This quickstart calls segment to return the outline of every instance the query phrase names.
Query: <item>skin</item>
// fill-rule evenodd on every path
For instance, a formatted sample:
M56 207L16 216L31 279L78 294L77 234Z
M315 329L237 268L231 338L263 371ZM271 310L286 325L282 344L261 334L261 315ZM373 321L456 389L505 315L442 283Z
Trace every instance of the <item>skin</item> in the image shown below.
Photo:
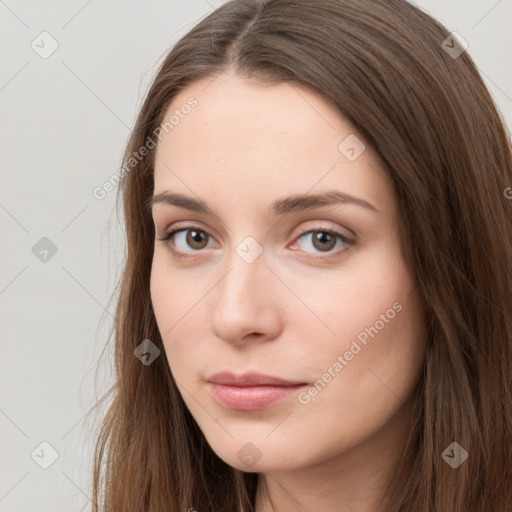
M184 401L215 453L227 464L260 474L256 512L301 510L376 512L411 425L410 407L425 356L420 301L402 255L397 233L398 209L394 190L370 145L352 162L337 147L355 129L320 95L298 84L262 84L227 71L218 77L200 80L180 91L164 115L166 120L193 95L199 104L159 141L155 161L155 194L172 191L205 201L219 219L172 205L156 203L152 211L157 237L185 225L207 232L192 246L185 230L166 242L155 240L150 288L153 306L170 367ZM309 384L308 391L331 368L331 380L304 404L295 396L258 411L235 411L222 407L212 396L204 380L224 369L239 374L254 371ZM273 200L295 194L311 194L333 189L356 196L374 205L378 213L357 205L339 203L291 213L277 219L266 212ZM349 360L344 356L360 333L380 320L385 326ZM322 232L332 228L356 240L352 246L337 238L330 244L316 245L307 230ZM235 251L248 235L255 239L263 252L250 264ZM248 442L254 458L249 468L237 454ZM386 314L393 304L402 306L391 320ZM177 260L171 247L193 257ZM332 368L340 355L345 361L340 372Z

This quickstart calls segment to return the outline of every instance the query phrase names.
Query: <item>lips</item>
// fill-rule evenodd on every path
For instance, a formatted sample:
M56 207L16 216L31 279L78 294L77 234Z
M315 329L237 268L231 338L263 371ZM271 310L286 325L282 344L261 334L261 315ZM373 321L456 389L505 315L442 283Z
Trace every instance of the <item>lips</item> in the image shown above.
M286 387L291 387L305 385L305 382L287 380L280 378L253 372L249 372L242 375L236 375L230 372L221 372L213 375L207 379L207 382L223 385L243 387L252 386L263 386Z
M247 373L238 376L229 372L221 372L211 376L207 381L208 388L213 398L224 408L239 411L251 411L264 409L295 395L307 383L289 380L267 375L255 373Z

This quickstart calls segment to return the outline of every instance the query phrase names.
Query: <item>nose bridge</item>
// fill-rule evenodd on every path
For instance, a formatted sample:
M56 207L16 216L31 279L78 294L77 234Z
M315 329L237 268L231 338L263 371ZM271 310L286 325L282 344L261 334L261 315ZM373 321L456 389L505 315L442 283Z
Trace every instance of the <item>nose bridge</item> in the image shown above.
M276 310L271 306L272 298L268 292L269 288L265 280L272 279L272 274L266 267L267 261L260 245L254 240L244 240L232 249L227 262L227 271L222 280L218 284L218 289L215 295L212 319L212 328L216 335L225 341L235 343L242 339L245 335L253 333L264 334L265 338L272 337L272 332L277 328Z
M255 306L259 300L265 299L258 294L265 287L261 286L258 287L258 283L262 284L265 279L268 278L268 271L262 249L257 253L257 248L250 242L243 241L231 251L228 264L229 270L220 286L220 300L227 301L232 306L243 303L248 304L250 300Z

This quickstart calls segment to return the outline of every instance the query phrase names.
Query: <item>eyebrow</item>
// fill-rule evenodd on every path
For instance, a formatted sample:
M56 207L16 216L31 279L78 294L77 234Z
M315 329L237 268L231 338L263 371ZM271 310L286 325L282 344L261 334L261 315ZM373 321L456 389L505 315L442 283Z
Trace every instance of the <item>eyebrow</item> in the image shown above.
M295 195L279 199L272 203L267 211L270 216L275 217L283 216L290 213L308 210L316 207L327 206L337 204L350 204L362 207L378 214L379 210L372 204L360 198L334 190L329 190L322 193L316 194L311 194ZM152 196L150 204L151 209L155 204L164 204L171 205L208 215L216 218L218 217L215 213L207 204L202 201L182 194L176 193L163 192Z

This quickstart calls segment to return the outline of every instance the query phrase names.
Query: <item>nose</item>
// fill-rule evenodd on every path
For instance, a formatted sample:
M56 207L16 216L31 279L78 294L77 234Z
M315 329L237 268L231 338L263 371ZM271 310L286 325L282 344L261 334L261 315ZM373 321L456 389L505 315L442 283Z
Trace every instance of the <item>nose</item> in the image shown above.
M267 268L266 261L261 255L256 261L248 263L235 254L230 261L231 265L228 271L215 288L212 300L214 307L211 319L211 330L215 336L227 343L235 345L266 342L275 339L278 335L282 327L282 319L280 318L279 295L277 288L277 280L273 273Z

